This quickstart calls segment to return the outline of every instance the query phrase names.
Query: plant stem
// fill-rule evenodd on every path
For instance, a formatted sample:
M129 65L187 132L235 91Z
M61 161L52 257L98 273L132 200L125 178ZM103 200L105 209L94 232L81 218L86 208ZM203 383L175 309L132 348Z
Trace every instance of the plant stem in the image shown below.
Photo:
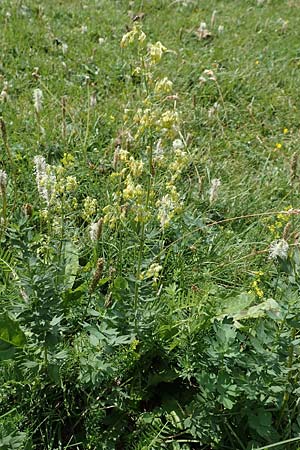
M135 332L137 335L138 313L138 304L140 281L142 261L144 253L145 239L145 234L146 228L144 219L141 226L140 238L140 242L138 256L138 260L136 276L135 282L134 301L134 324ZM146 197L145 212L147 216L147 214L149 205L150 195L152 183L152 154L153 156L152 142L148 149L148 171L147 190Z

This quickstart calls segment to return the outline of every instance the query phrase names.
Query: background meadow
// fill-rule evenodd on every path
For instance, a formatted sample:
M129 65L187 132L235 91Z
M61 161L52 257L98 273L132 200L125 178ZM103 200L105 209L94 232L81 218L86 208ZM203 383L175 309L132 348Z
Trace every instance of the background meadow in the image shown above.
M299 370L299 173L298 166L300 49L299 45L300 5L297 0L112 0L0 1L0 279L0 449L180 450L227 450L300 449Z

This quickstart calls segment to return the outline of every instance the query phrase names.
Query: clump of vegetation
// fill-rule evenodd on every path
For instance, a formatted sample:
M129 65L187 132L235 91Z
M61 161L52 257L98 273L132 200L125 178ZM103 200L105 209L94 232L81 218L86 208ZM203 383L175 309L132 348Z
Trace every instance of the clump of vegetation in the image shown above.
M3 59L0 66L0 243L0 381L0 447L4 449L178 450L215 449L263 450L271 448L297 450L300 441L299 384L299 208L297 101L295 94L299 77L296 2L244 1L208 2L156 0L151 2L91 0L61 4L46 1L42 6L32 0L10 2L5 0L0 4Z

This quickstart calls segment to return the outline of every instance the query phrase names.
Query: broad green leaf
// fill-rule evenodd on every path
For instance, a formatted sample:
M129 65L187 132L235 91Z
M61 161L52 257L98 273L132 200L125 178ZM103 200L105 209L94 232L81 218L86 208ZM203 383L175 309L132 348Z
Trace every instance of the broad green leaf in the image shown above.
M279 304L273 299L268 299L257 305L250 307L249 309L233 315L234 319L239 321L240 320L251 319L260 317L264 317L268 312L271 313L271 312L276 315L280 314L281 309L280 308Z
M2 314L0 317L0 359L9 359L13 357L16 348L21 348L25 345L26 340L25 336L23 332L20 328L17 322L9 318L7 314Z
M252 293L248 293L244 292L233 298L226 299L222 305L220 307L220 313L221 317L226 316L232 316L245 310L255 301L255 295Z

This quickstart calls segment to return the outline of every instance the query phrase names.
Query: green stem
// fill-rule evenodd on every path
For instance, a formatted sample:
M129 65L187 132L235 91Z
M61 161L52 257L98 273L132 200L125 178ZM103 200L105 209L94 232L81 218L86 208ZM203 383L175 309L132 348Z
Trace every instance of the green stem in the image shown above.
M87 161L87 144L89 131L90 123L90 93L89 84L87 84L87 115L86 128L84 141L83 148L84 154L84 158L85 164Z
M142 262L144 254L145 238L145 234L146 228L144 220L141 225L140 238L140 242L138 256L138 260L136 276L135 284L134 299L134 324L135 332L137 335L138 315L138 309L139 303L138 305L140 282L141 270ZM148 211L152 182L152 153L153 155L152 146L152 142L149 147L148 156L148 175L147 188L145 210L147 214Z

